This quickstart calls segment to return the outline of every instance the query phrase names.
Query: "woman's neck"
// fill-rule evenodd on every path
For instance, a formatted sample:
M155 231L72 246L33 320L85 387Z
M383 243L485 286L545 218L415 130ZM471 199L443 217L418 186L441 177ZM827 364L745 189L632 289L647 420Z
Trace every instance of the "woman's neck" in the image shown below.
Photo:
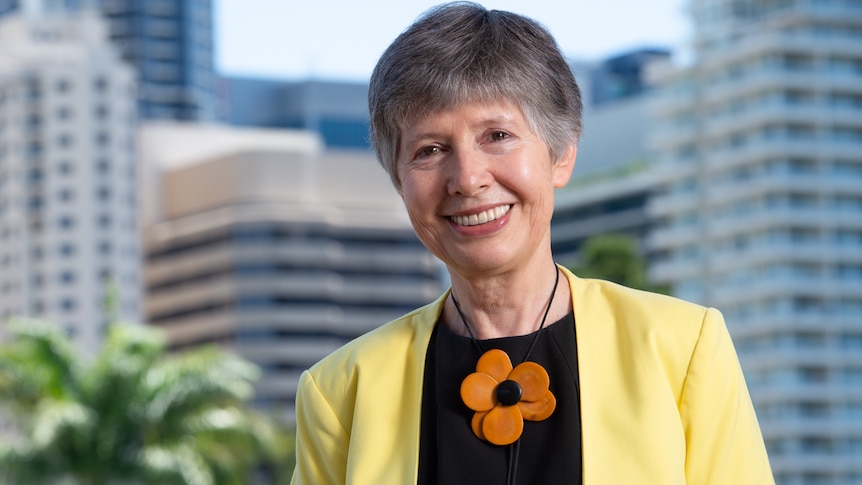
M452 273L452 295L447 301L443 311L443 320L450 330L459 335L470 336L458 311L459 307L475 338L480 340L529 334L539 329L547 309L546 325L558 320L571 310L571 301L568 282L555 265L549 264L544 270L527 274L509 274L483 278L464 278ZM457 300L458 309L453 300ZM553 289L553 302L551 293Z

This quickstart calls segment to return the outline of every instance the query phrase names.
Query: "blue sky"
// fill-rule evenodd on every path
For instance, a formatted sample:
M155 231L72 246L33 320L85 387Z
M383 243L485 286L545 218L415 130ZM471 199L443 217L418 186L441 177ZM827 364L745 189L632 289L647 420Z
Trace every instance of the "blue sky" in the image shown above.
M378 57L390 42L422 12L440 1L406 0L215 0L216 66L224 73L290 79L304 78L367 80ZM547 26L555 36L562 49L569 57L587 60L603 58L637 46L662 46L682 51L688 38L689 23L684 11L685 0L490 0L481 3L486 7L513 11L531 17Z

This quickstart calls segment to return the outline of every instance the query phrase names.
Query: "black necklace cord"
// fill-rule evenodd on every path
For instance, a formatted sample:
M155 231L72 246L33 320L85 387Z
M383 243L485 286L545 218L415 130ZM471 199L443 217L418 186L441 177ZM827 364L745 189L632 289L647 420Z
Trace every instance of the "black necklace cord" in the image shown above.
M526 362L530 355L537 341L539 335L544 327L557 290L560 277L560 271L554 263L555 277L555 282L542 318L539 328L535 333L524 357L521 362ZM520 447L520 436L516 441L508 446L507 454L508 462L507 476L506 485L516 485L517 471ZM484 352L484 350L472 331L454 295L454 291L450 295L463 324L472 340L481 356Z
M551 308L558 285L560 277L560 272L554 263L555 275L555 281L539 327L534 335L532 340L524 357L521 362L527 361L537 341L538 337L546 322L547 317ZM484 354L484 350L478 340L475 336L462 311L458 302L454 295L451 291L450 296L465 328L480 354Z

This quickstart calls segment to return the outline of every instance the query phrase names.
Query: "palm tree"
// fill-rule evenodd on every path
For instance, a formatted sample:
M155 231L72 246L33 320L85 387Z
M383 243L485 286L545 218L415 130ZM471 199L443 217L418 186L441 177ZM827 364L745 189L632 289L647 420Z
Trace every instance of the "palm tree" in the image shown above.
M253 364L213 347L166 356L164 337L152 326L111 324L104 346L89 362L76 352L59 328L43 323L19 320L11 323L12 342L0 346L0 400L14 426L12 439L0 444L0 480L16 483L103 485L113 484L206 485L250 483L251 472L270 471L269 483L282 483L289 472L279 465L288 461L290 439L270 420L243 407L260 372Z

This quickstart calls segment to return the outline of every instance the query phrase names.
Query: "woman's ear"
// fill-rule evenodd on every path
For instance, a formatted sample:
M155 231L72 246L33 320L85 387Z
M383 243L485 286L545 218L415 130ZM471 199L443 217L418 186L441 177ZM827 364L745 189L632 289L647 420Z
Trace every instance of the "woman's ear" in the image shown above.
M575 141L569 146L558 160L554 164L552 168L553 183L555 188L563 188L569 181L576 162L577 152L577 142Z

